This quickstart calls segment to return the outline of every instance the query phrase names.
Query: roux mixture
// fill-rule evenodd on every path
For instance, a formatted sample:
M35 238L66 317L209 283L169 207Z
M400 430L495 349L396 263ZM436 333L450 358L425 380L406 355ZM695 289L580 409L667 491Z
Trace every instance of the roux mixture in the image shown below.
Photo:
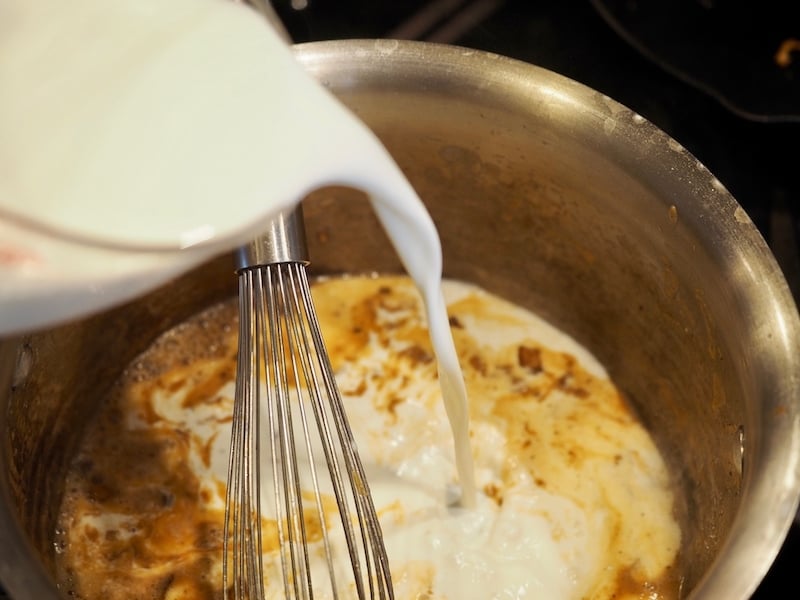
M326 342L381 519L398 599L544 598L551 599L677 599L679 578L674 568L680 543L668 474L657 449L596 361L577 344L533 315L475 287L447 280L444 285L451 325L470 398L471 438L479 496L475 510L455 510L445 501L457 480L452 438L444 411L421 302L413 284L407 277L348 277L318 281L312 289ZM88 431L68 478L56 542L60 588L72 598L221 599L223 511L236 356L237 304L233 301L210 309L162 336L152 347L129 366ZM267 581L268 598L280 594L280 581ZM267 546L267 564L276 554Z

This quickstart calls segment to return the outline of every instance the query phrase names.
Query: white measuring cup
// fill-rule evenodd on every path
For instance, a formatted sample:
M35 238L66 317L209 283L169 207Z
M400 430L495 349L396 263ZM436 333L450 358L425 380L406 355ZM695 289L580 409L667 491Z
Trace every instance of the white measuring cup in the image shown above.
M279 31L250 7L222 0L141 0L106 2L78 0L64 4L8 0L0 5L0 335L50 325L128 300L211 257L255 237L274 215L293 206L309 191L324 184L356 181L361 167L358 158L386 152L366 128L295 62L291 49Z

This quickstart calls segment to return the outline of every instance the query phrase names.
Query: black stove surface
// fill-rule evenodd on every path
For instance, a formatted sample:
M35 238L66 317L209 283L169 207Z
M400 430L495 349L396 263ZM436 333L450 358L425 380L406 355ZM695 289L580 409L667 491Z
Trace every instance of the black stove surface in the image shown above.
M774 122L754 120L728 109L699 82L683 79L663 67L664 61L630 42L637 32L632 29L626 41L588 0L274 0L274 4L296 42L332 39L394 37L444 42L491 51L538 65L570 77L602 92L646 117L690 150L727 187L751 217L771 247L785 273L796 298L800 297L800 263L796 233L800 206L800 178L798 166L800 123L789 120ZM788 597L800 558L800 527L794 525L775 563L752 599L763 600ZM780 74L785 78L800 77L800 48L782 58L796 61ZM723 2L711 0L675 0L676 5L690 5L696 14ZM626 26L636 23L637 0L628 0L619 4L632 15ZM743 75L740 83L753 93L753 82ZM794 38L800 39L800 20L795 20ZM675 44L680 45L681 31L675 31ZM800 113L800 106L788 107Z

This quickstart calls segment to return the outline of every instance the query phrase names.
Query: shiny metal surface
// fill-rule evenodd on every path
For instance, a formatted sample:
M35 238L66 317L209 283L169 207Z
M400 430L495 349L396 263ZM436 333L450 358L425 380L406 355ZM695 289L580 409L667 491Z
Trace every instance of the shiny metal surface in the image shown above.
M298 206L296 210L286 213L279 213L269 224L269 228L265 233L248 244L239 248L235 252L235 261L238 269L242 269L255 266L279 263L296 262L307 264L309 259L302 214L302 207Z
M298 600L314 598L314 589L355 590L358 598L395 598L381 527L320 329L306 272L309 260L301 205L291 212L277 214L263 235L234 252L239 284L239 315L238 358L223 533L223 599L262 600L268 596L264 577L261 498L274 494L274 511L269 513L277 524L284 597ZM330 524L330 528L322 528L324 555L328 570L315 571L308 547L307 521ZM350 570L337 563L332 539L348 550ZM309 453L312 446L322 451L327 469L316 469ZM274 476L270 481L260 481L261 462L268 463ZM336 510L325 504L322 489L334 491ZM313 491L314 502L304 502L303 497ZM263 407L267 407L267 419L258 418Z
M709 171L667 135L609 98L548 71L500 57L457 48L380 40L319 43L297 47L297 58L377 133L420 193L441 232L446 276L470 280L535 310L592 349L622 389L667 456L674 478L685 541L678 566L684 598L743 600L749 597L775 556L796 510L800 475L800 320L780 270L750 219ZM0 439L2 443L0 526L0 577L16 599L56 597L42 573L53 565L52 535L63 475L87 414L121 369L161 331L202 307L236 293L231 256L217 260L129 306L55 330L0 343ZM349 189L329 188L315 192L304 203L306 230L315 272L400 270L399 262L363 196Z
M239 272L239 314L238 359L227 484L223 541L223 600L265 600L278 594L287 600L307 600L337 593L360 599L391 600L395 598L380 522L321 331L304 264L293 261L244 269ZM265 549L278 541L277 549L266 554L279 556L283 594L265 580ZM262 538L262 517L276 523L276 539ZM314 548L312 523L321 523L322 551ZM314 569L315 557L328 567ZM263 506L260 499L272 497L273 502ZM313 459L312 447L325 461Z

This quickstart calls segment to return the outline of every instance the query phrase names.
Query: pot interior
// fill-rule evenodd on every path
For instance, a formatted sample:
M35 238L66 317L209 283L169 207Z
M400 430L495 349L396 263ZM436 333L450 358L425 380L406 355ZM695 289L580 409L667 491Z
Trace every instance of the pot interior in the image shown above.
M758 231L726 191L691 155L653 126L602 95L547 71L498 57L438 46L382 42L322 42L298 47L298 58L376 132L414 185L436 222L443 244L445 276L472 282L534 311L570 334L597 355L653 436L671 467L684 542L679 563L684 597L748 598L774 557L791 520L797 498L798 388L798 318L785 282ZM46 597L29 595L30 581L53 569L53 535L66 467L97 404L125 366L164 331L206 307L237 293L232 257L223 256L135 302L69 325L2 342L0 349L6 367L0 398L2 404L4 535L18 546L4 554L0 578L21 597ZM313 273L400 272L400 264L363 194L346 188L323 188L303 200Z

